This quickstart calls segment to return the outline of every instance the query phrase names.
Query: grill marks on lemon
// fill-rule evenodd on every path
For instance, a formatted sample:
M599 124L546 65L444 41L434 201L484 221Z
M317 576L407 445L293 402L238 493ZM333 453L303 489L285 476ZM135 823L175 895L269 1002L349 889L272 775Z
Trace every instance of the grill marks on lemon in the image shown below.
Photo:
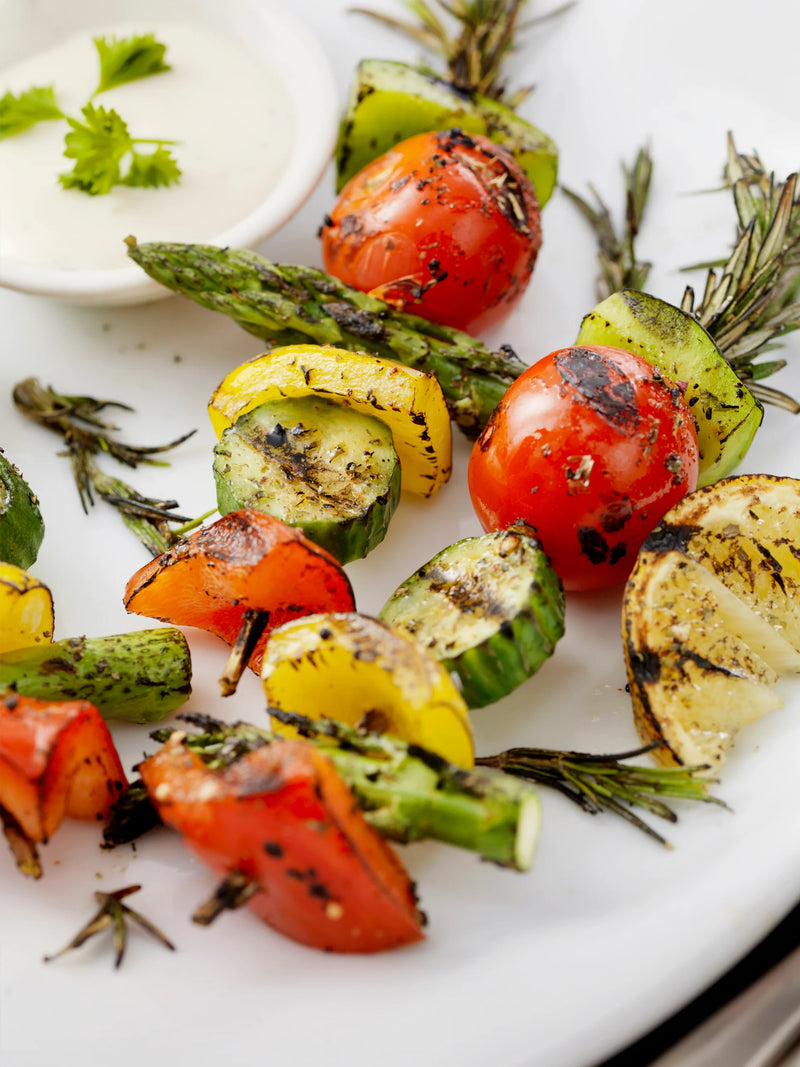
M635 720L642 740L663 742L653 755L662 763L720 763L743 726L784 703L776 687L782 672L800 672L800 612L795 601L800 584L800 481L756 474L728 479L689 495L666 516L645 542L625 591L623 610L623 640Z

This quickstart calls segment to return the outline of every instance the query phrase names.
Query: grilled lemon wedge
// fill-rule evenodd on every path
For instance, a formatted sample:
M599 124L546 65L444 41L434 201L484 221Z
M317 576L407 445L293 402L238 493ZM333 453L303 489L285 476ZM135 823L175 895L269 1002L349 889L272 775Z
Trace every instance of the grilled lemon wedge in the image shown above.
M755 474L728 479L692 493L668 513L645 542L625 590L623 609L623 641L635 721L642 740L662 742L653 756L664 764L720 764L742 726L783 703L775 687L782 672L800 670L800 614L793 600L800 587L800 481Z
M748 475L728 479L690 494L668 513L651 536L651 542L661 548L675 548L713 572L756 613L782 632L789 642L800 649L800 480L765 475Z

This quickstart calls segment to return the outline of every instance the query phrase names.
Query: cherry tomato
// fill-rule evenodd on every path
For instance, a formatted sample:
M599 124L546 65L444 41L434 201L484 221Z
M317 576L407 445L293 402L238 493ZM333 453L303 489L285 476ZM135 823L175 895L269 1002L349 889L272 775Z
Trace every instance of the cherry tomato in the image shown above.
M541 243L540 212L533 185L510 154L483 136L470 136L457 129L417 135L395 146L349 181L322 231L322 251L326 270L354 288L373 293L391 304L435 321L476 333L502 320L522 296L528 284Z
M509 388L471 451L468 475L471 500L484 530L499 530L520 519L532 525L566 589L581 590L610 586L626 578L642 542L664 513L697 485L698 452L695 422L679 391L645 360L622 350L597 346L567 348L552 353L526 370Z

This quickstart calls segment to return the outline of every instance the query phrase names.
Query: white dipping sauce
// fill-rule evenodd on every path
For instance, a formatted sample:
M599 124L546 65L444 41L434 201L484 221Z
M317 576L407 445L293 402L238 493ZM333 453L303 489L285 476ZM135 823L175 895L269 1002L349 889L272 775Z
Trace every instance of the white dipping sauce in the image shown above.
M128 266L123 238L132 233L139 240L202 242L213 239L255 209L277 183L292 147L295 130L292 100L283 84L239 43L201 25L178 23L104 26L84 31L59 45L0 71L0 97L8 90L16 94L35 86L54 85L57 103L64 113L82 120L80 112L98 83L99 65L93 36L124 37L151 32L166 48L165 60L172 69L98 94L93 104L118 111L133 136L178 141L169 147L182 172L178 184L155 188L114 187L107 195L94 196L61 186L57 175L72 169L74 161L63 156L66 121L45 121L0 142L0 254L23 264L64 268L111 268Z

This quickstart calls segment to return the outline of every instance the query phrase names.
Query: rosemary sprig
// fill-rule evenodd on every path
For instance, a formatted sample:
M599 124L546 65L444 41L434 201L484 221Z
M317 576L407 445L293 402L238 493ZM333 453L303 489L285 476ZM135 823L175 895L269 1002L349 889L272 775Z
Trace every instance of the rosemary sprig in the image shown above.
M729 133L724 186L731 191L738 220L733 249L728 257L683 268L687 270L708 269L701 301L697 302L693 287L686 286L680 308L695 318L708 332L738 377L758 399L800 414L800 402L761 381L785 367L785 359L755 362L757 357L779 347L782 338L800 325L800 181L795 171L780 183L767 171L757 154L739 153ZM597 236L600 271L596 285L600 300L623 288L643 289L651 265L637 261L634 245L645 209L653 164L644 148L640 150L632 170L625 169L626 219L622 237L616 234L606 206L594 190L597 208L570 190L564 190L585 216Z
M13 393L14 403L23 414L64 438L66 449L61 454L69 458L83 508L86 513L97 496L118 510L124 522L154 556L162 554L177 538L169 523L185 523L194 521L175 512L177 501L145 497L122 480L104 473L94 458L101 453L109 455L126 467L137 468L140 464L167 465L154 457L186 441L196 431L191 431L165 445L146 447L131 446L113 437L118 427L100 417L100 413L109 408L131 411L124 403L84 396L61 394L32 377L16 384Z
M614 754L598 755L580 752L530 748L514 748L493 756L476 758L476 765L490 767L556 790L574 802L585 812L596 814L606 811L618 815L669 849L672 844L630 809L640 807L672 823L677 822L677 814L660 798L669 797L712 803L727 808L724 802L708 793L709 786L717 781L708 777L709 766L683 767L664 767L633 765L622 762L645 754L659 746L655 743L635 750Z
M435 5L424 0L405 0L405 5L419 21L413 22L358 7L350 10L370 17L406 35L428 50L444 59L450 84L462 92L479 94L504 103L515 110L531 92L531 87L519 89L509 94L500 79L503 63L514 48L515 36L519 30L559 14L574 4L570 1L535 19L520 25L520 15L529 0L435 0ZM457 22L457 33L453 33L446 22L437 12L437 8Z
M123 899L141 889L141 885L132 885L109 893L103 892L95 892L94 896L100 908L92 918L65 947L52 955L44 957L44 962L51 962L69 951L79 948L91 938L109 927L113 925L113 941L115 952L115 968L120 968L127 945L128 921L132 920L159 941L167 948L174 951L175 946L156 926L138 912L123 903Z
M685 288L681 307L705 327L740 378L760 400L783 407L795 414L800 412L800 404L786 394L761 384L761 380L785 367L785 360L754 363L756 357L781 346L778 341L800 325L800 187L796 171L780 183L767 171L757 154L739 154L729 133L725 179L731 191L737 215L737 227L733 250L726 261L710 264L702 297L698 304L691 286Z
M649 150L644 147L639 150L632 166L622 165L625 194L625 210L624 221L618 234L609 209L593 186L588 186L596 204L591 203L577 193L562 185L562 190L581 212L594 232L597 240L599 273L596 282L597 300L601 301L623 288L643 289L651 268L651 263L638 260L635 249L635 241L642 225L650 189L653 165Z

